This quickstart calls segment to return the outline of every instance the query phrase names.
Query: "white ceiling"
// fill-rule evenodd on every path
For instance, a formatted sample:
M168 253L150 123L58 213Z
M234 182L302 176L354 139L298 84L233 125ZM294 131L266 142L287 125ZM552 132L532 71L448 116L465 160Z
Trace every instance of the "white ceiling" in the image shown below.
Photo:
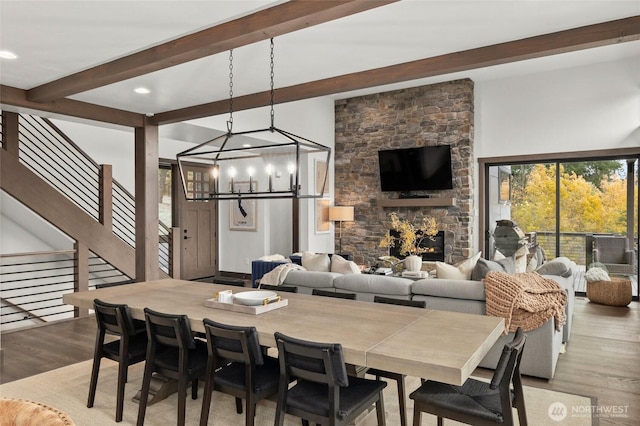
M275 41L275 86L280 87L415 60L467 49L633 16L640 15L640 0L562 1L531 1L527 0L493 1L470 0L462 1L403 0L399 2L278 37ZM25 90L202 29L212 26L282 2L244 0L222 1L22 1L0 0L0 50L10 50L20 57L16 60L0 60L0 83ZM71 96L72 99L140 113L157 113L228 98L228 52ZM479 81L503 78L515 75L620 59L640 55L640 42L636 41L604 47L476 70L440 77L334 95L337 98L464 77ZM265 41L234 49L234 96L269 90L269 42ZM148 87L152 92L147 95L134 94L133 89L139 86Z

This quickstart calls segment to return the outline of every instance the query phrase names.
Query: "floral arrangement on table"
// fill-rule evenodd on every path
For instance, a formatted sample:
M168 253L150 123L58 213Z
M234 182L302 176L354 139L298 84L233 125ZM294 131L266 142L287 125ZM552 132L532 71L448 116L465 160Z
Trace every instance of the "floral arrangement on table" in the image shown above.
M424 216L420 222L419 227L406 220L399 218L397 213L390 213L391 229L397 232L400 235L394 236L390 232L385 235L379 243L379 247L398 247L401 255L418 255L426 252L428 250L420 245L427 238L433 241L438 232L436 220L428 216Z

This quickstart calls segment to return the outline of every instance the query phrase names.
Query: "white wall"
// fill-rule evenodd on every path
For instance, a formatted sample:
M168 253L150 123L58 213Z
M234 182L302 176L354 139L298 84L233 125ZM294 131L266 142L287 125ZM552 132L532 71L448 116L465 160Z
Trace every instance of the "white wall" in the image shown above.
M73 241L61 232L53 228L50 224L12 197L3 191L0 191L0 254L11 254L57 250L64 250L73 249Z
M610 62L500 80L475 82L475 157L486 157L625 148L640 147L640 56L622 61Z

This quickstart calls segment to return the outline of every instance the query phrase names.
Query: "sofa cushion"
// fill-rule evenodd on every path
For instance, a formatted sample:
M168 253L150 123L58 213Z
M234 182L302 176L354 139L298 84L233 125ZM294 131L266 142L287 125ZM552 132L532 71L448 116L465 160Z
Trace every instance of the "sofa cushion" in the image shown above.
M479 281L440 279L439 278L433 279L429 278L415 281L412 286L412 293L416 295L421 295L457 299L461 299L485 301L485 288L483 282Z
M341 256L334 253L331 257L331 272L343 274L359 274L361 273L360 269L356 263L352 261L348 261Z
M565 257L557 257L545 263L536 270L540 275L556 275L564 277L568 277L572 275L572 261Z
M326 254L317 254L310 252L302 252L302 266L309 271L328 272L330 271L330 257Z
M515 273L515 268L514 259L511 257L507 258L504 258L497 261L493 261L482 258L479 258L472 272L471 276L471 280L475 281L479 281L483 279L489 271L497 271L511 273Z
M329 288L333 286L333 280L337 277L341 276L341 274L329 272L308 271L300 270L290 270L283 282L284 285L301 286L312 288Z
M352 274L350 275L343 275L336 278L333 282L333 286L337 289L345 290L358 293L371 293L387 295L410 295L413 282L413 280L405 278L368 274Z
M481 254L480 252L474 256L464 261L456 266L450 265L443 262L436 262L436 274L438 278L447 279L470 280L472 272Z

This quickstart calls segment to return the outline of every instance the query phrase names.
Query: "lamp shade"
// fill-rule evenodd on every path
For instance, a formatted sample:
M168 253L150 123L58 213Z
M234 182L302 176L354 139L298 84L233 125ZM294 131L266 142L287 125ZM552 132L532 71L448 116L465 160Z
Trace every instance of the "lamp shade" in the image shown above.
M337 221L341 222L346 221L354 221L354 206L334 206L329 208L329 221Z

